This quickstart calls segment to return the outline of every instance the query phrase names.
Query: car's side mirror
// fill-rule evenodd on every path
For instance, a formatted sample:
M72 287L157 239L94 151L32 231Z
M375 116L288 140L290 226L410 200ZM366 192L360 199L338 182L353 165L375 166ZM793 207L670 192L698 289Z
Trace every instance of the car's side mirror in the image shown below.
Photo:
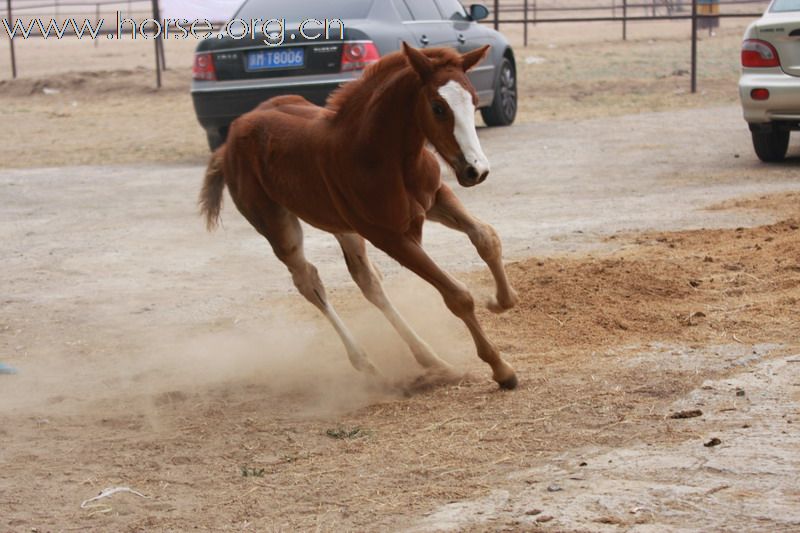
M472 4L469 9L470 19L474 21L479 21L484 19L489 16L489 11L487 7L481 4Z

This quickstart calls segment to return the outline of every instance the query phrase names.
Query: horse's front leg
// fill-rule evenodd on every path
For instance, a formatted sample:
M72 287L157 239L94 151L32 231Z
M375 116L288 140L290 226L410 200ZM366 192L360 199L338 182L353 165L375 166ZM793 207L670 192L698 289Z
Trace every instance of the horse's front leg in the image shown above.
M450 188L443 183L438 192L433 206L426 215L428 219L442 224L448 227L467 234L480 256L490 268L496 283L496 296L488 302L488 308L495 313L501 313L515 306L518 300L517 292L510 286L502 260L502 245L499 237L492 226L476 218L470 214Z
M441 294L447 307L465 323L475 343L478 356L492 367L493 378L503 389L514 389L517 385L517 378L514 370L501 356L495 345L488 339L476 317L473 297L464 285L439 268L416 241L409 236L381 231L377 231L367 236L374 244L400 263L434 286Z

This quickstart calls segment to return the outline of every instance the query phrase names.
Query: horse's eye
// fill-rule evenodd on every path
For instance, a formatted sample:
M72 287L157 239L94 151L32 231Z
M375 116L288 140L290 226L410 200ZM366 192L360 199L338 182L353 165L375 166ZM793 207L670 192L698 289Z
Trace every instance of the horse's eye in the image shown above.
M443 106L439 103L435 101L432 105L432 109L434 114L438 117L441 117L445 115L445 110Z

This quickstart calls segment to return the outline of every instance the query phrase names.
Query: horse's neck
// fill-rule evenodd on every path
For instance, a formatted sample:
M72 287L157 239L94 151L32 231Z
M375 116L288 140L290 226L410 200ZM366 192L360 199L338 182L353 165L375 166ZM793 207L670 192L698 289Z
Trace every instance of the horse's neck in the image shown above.
M365 84L352 94L348 104L354 104L342 108L341 112L347 113L349 118L346 122L351 125L353 131L347 132L351 142L355 142L376 155L383 157L393 154L405 158L418 156L422 152L425 141L421 128L414 121L414 107L419 89L419 81L411 70L384 80L382 84L376 87Z

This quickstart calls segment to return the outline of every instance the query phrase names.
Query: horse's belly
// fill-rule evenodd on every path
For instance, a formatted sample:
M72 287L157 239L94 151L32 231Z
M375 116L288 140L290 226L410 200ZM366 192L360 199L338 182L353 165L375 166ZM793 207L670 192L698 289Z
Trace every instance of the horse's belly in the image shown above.
M282 170L278 172L269 172L263 185L270 197L309 224L323 230L334 233L352 231L349 225L339 214L330 196L328 189L322 176L313 168L304 167L304 163L296 164L278 164Z

